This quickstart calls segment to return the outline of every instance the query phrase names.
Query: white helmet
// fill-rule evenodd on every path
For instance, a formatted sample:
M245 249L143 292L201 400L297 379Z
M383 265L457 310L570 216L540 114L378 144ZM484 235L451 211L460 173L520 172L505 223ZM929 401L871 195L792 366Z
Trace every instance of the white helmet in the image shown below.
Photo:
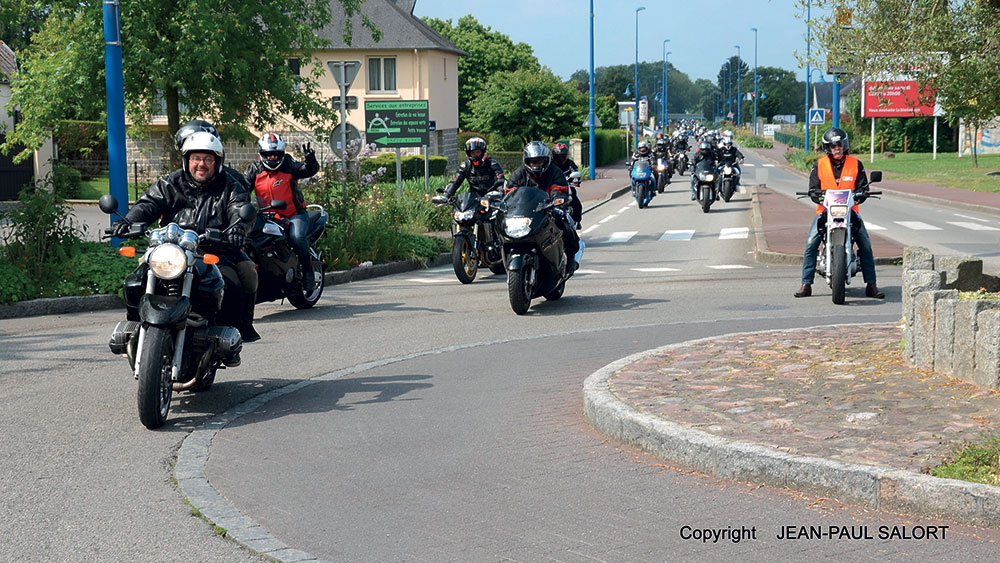
M727 138L731 139L735 136L732 130L725 130L723 133L723 138Z
M221 141L215 136L210 133L203 131L199 131L188 136L184 141L180 151L183 164L183 169L190 174L188 159L190 153L197 152L213 153L216 157L216 163L215 174L221 173L223 169L225 152Z
M277 133L267 132L258 140L258 151L263 167L269 170L275 170L282 164L285 151L286 143ZM269 154L279 154L279 159L270 162L266 157Z

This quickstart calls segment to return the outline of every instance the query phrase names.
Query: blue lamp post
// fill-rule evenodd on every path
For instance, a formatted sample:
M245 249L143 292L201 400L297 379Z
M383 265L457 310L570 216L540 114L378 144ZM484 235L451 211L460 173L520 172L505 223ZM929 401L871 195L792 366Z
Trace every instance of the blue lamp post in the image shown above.
M665 110L664 117L667 122L669 121L669 107L668 103L669 99L669 60L665 59L666 61L667 71L665 75L664 82L664 104ZM665 58L672 54L672 50L665 53Z
M807 15L806 19L807 29L807 63L806 74L804 124L804 148L807 152L810 146L809 139L809 127L808 120L810 79L811 68L809 60L811 45L811 30L809 26L809 21L811 17L811 0L807 0Z
M735 45L737 50L736 73L737 94L735 99L737 104L737 119L736 124L738 128L741 126L741 109L742 103L740 89L740 80L741 62L740 45Z
M634 81L636 87L635 98L635 104L634 108L636 113L635 118L635 150L638 150L639 123L638 114L638 102L639 98L638 85L638 15L640 11L645 10L645 7L638 7L635 11L635 74Z
M758 94L757 87L758 89L757 78L757 38L758 30L755 26L750 28L754 33L754 97L754 117L753 121L754 123L753 127L754 135L758 136L757 113L757 98Z
M668 53L666 51L666 45L671 39L664 39L662 45L663 54L662 71L662 84L661 108L661 119L664 123L664 127L668 124L667 111L668 113L667 98L667 83L668 67L666 59ZM664 133L666 133L666 129L664 128Z
M726 93L727 109L727 113L726 117L731 120L730 114L732 114L732 61L731 59L727 61L727 72Z
M594 67L594 13L593 0L590 0L590 62L589 85L589 114L588 118L589 130L589 179L594 179L596 166L595 113L595 90Z

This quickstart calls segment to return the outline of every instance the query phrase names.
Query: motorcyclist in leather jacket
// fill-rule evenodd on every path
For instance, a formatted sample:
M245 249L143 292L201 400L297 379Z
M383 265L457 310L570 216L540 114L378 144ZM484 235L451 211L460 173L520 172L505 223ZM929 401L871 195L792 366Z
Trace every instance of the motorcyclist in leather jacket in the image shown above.
M718 161L718 156L717 151L713 146L712 142L707 140L702 140L697 148L692 165L692 170L700 161L708 159L714 163ZM697 181L697 176L692 173L690 182L691 194L691 201L697 200L697 193L696 189Z
M579 167L569 156L569 150L567 144L559 142L553 145L551 151L553 164L563 172L569 182L570 192L572 197L571 204L571 216L576 224L576 228L579 229L582 218L582 204L580 201L576 187L569 179L571 173L579 171Z
M546 191L551 195L558 193L569 195L570 191L566 177L559 168L551 164L551 152L547 145L539 141L532 141L526 145L522 152L522 159L523 165L519 167L512 173L505 186L505 193L522 186L533 186ZM568 214L564 213L557 213L558 221L563 233L564 248L567 255L570 272L574 271L580 266L575 257L580 248L580 240Z
M187 136L181 148L182 168L158 180L137 200L123 220L116 221L112 226L113 236L124 236L129 230L129 223L142 223L148 225L158 220L164 225L178 221L195 223L190 227L202 234L208 228L225 230L233 226L226 234L226 246L215 251L220 257L219 267L226 283L221 312L226 321L239 329L244 343L259 340L260 336L253 327L253 314L257 284L256 266L241 249L251 223L239 218L239 208L250 203L249 191L235 178L224 172L224 147L217 137L205 131L198 131Z
M459 164L451 182L445 186L444 192L445 200L452 198L465 180L469 182L469 190L479 196L484 196L489 192L502 187L504 182L504 172L499 162L487 156L487 142L480 137L474 137L466 141L465 150L468 159Z
M729 164L734 169L735 187L740 185L741 172L740 163L744 161L744 156L734 144L732 136L723 136L720 147L716 149L717 156L720 166Z
M205 120L199 119L194 119L179 128L174 137L176 150L180 153L184 141L192 134L198 132L207 132L220 139L220 142L222 138L216 127L211 123ZM227 175L241 183L245 188L250 189L242 173L224 164L223 169Z

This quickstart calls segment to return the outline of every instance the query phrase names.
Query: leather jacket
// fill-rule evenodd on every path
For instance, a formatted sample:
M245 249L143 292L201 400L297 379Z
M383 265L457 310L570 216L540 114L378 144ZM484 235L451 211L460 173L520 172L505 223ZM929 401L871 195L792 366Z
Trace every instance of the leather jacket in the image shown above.
M504 181L504 173L500 164L496 159L486 157L480 166L473 165L471 161L465 160L460 163L452 180L445 188L445 195L452 197L464 181L468 181L471 191L480 197L500 187Z
M241 223L245 235L252 223L239 219L239 208L250 202L249 192L239 181L225 172L217 173L206 186L198 186L190 175L181 168L161 178L148 189L135 203L126 216L129 221L150 224L159 219L162 226L176 221L178 214L187 209L191 210L195 224L194 230L202 234L208 227L223 230L234 224Z
M507 182L509 188L513 188L523 186L533 186L545 190L550 194L554 191L564 193L569 193L569 188L567 179L565 175L558 167L551 164L537 176L531 173L526 166L522 166L516 169Z

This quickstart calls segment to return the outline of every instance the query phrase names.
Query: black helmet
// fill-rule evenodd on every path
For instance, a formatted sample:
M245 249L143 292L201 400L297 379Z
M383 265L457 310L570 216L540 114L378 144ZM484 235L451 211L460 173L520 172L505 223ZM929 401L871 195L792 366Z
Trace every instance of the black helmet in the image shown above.
M551 160L550 151L546 144L539 141L532 141L525 146L522 153L522 160L524 165L532 174L539 174L545 171L550 164ZM529 160L536 161L541 159L545 162L540 165L533 165L529 164Z
M551 152L553 158L556 162L561 163L565 161L568 157L568 147L565 143L559 142L553 145Z
M828 156L831 154L832 145L841 145L843 148L843 152L845 155L849 153L849 138L847 132L837 127L832 127L823 134L822 143L824 149Z
M655 144L659 147L664 147L668 144L667 143L666 139L661 137L662 138L658 138Z
M190 121L180 128L178 130L175 135L175 146L179 152L183 146L185 140L191 135L197 132L206 132L211 134L217 138L221 138L218 131L214 125L207 121L199 119L195 119Z
M710 150L711 148L711 144L708 140L704 140L700 142L699 147L699 151L706 150Z
M465 151L468 158L472 163L473 165L478 166L484 162L486 158L487 144L483 138L479 137L472 137L465 142ZM478 150L482 151L478 160L474 160L469 154L472 150Z
M649 154L650 150L650 145L648 141L641 141L638 145L638 153L644 156Z

